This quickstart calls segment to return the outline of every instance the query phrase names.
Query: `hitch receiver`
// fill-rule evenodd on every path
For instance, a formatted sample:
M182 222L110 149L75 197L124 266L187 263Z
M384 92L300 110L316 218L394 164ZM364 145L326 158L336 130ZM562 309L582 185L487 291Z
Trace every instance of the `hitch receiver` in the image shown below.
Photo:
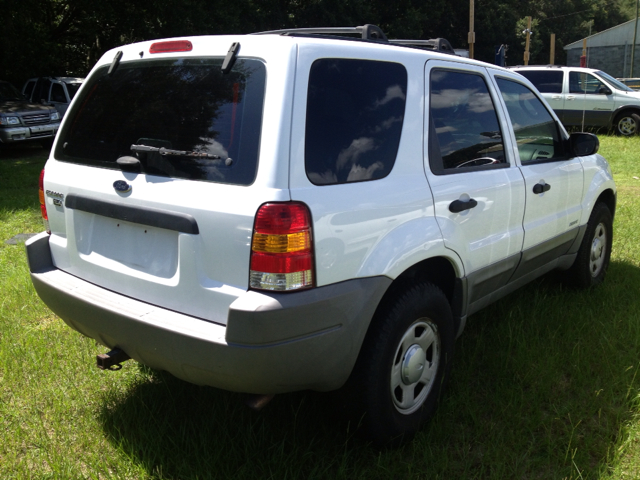
M105 354L101 354L96 356L97 364L98 368L105 370L111 370L113 371L120 370L122 367L121 363L131 358L122 350L116 348Z

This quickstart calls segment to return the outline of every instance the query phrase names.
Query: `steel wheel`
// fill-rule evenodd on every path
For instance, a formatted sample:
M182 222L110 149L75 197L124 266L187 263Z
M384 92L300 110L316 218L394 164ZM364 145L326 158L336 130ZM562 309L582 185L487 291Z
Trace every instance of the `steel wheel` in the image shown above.
M605 225L603 223L599 223L595 228L594 235L591 245L589 268L591 276L595 278L599 275L602 270L605 260L607 248L607 234Z
M393 402L397 411L405 416L411 414L421 407L433 386L440 361L440 340L437 327L429 318L420 318L407 329L398 346L391 370L391 381L390 385Z

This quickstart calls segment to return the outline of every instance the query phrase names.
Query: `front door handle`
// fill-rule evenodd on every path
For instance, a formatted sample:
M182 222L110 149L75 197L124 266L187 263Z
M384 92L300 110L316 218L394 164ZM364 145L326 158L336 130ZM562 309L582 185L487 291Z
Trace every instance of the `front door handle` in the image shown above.
M551 187L549 184L543 182L535 185L534 185L533 189L533 193L536 194L540 194L544 192L549 191Z
M450 212L455 213L459 213L466 210L473 208L477 206L477 201L472 198L466 201L458 200L453 201L449 206Z

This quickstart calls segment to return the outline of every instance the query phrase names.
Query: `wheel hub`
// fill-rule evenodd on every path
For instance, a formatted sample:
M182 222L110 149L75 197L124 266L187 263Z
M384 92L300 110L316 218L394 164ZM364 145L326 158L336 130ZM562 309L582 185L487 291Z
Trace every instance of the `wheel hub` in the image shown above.
M592 244L591 255L591 260L594 261L600 258L602 254L603 249L603 245L602 241L598 238L595 238Z
M402 367L402 382L406 385L410 385L418 381L422 376L426 361L426 352L418 345L414 343L407 351L403 360Z

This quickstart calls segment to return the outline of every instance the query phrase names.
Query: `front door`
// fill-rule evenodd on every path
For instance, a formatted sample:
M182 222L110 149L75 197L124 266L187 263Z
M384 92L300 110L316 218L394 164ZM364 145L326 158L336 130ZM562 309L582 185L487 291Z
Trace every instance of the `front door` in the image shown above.
M504 285L513 273L519 261L523 241L524 181L516 165L507 121L501 109L496 109L499 99L484 68L447 62L428 61L426 69L427 128L425 151L428 159L425 167L434 196L435 214L447 247L458 253L464 266L468 284L469 303L474 304Z

